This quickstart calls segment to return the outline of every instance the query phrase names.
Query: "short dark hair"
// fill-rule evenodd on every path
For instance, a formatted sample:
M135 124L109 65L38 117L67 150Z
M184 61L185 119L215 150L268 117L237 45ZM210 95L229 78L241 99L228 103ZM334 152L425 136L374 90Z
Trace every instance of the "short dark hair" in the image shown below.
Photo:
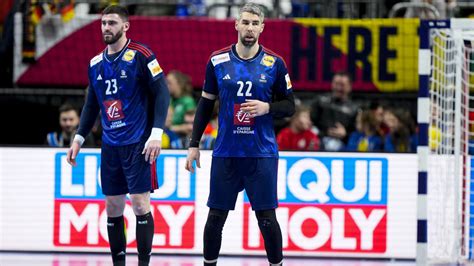
M379 108L380 106L380 108L384 108L384 107L381 103L380 101L376 100L374 101L370 101L368 107L368 109L373 111Z
M78 116L79 114L79 113L77 109L72 105L70 103L66 103L62 105L58 108L59 114L66 112L73 111L75 111Z
M338 76L347 77L349 80L349 82L352 82L352 76L349 72L345 71L338 71L334 73L333 78L336 76Z
M248 3L247 3L239 9L238 19L239 21L242 16L242 13L247 12L258 16L260 20L260 22L263 22L264 18L264 13L260 5L250 2Z
M118 14L121 18L124 21L128 21L129 15L129 13L126 7L119 5L109 5L102 11L102 15L111 14Z

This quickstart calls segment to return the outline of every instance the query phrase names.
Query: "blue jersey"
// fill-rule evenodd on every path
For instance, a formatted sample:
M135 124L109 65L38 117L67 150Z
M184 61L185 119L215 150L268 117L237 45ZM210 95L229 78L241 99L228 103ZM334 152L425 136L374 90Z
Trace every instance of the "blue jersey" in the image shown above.
M275 95L288 95L291 91L291 83L286 66L282 58L273 52L261 46L255 57L247 60L240 59L233 45L212 54L206 70L206 78L203 90L211 94L218 95L219 101L218 133L213 153L214 157L278 157L278 150L274 130L272 114L255 117L251 117L248 113L241 111L241 104L250 98L270 103Z
M150 88L151 83L163 76L163 72L152 51L138 43L128 40L127 45L116 57L112 59L107 56L107 50L96 56L91 60L88 72L90 92L95 93L96 98L101 111L101 118L103 129L103 142L109 145L116 146L126 145L139 142L145 136L149 135L153 122L151 118L153 105Z

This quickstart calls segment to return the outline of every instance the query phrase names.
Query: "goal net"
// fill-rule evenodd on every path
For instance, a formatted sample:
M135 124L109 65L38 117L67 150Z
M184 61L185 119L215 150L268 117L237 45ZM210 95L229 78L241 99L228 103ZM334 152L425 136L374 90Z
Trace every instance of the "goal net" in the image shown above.
M429 106L427 110L429 118L427 131L428 135L427 160L427 195L426 199L427 237L427 261L432 263L445 262L456 262L468 260L472 257L472 244L470 224L471 220L470 209L470 176L469 139L473 137L470 129L474 122L468 118L471 111L470 103L473 97L469 93L474 86L474 31L466 29L447 28L433 28L429 30L430 72L428 85L429 93Z

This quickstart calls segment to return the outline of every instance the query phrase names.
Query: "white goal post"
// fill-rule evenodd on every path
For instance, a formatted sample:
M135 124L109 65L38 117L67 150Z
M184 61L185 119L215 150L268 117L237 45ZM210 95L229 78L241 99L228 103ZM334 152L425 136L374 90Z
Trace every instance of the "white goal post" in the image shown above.
M451 263L472 260L472 239L473 231L471 227L471 173L469 151L470 130L473 124L469 114L474 113L470 106L474 99L470 94L474 87L474 19L452 19L448 20L420 20L419 71L418 117L418 158L419 162L417 212L417 263L424 265L434 263Z

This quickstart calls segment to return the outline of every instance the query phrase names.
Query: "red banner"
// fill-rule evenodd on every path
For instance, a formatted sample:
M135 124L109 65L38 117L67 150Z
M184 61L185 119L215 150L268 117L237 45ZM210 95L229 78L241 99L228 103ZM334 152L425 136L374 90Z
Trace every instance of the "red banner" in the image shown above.
M357 31L351 28L348 32L350 38L354 39L349 50L339 48L341 43L334 36L344 36L346 24L342 23L338 26L321 26L323 34L319 33L318 28L291 20L267 20L259 43L281 55L285 59L295 90L327 90L330 86L330 81L335 71L350 70L354 76L353 89L360 91L384 91L383 87L374 85L374 80L381 84L398 84L402 75L393 76L388 63L396 59L397 53L385 53L384 57L376 59L370 54L376 51L393 51L386 48L376 48L371 41L375 31L373 24L368 24L371 28ZM128 33L129 37L150 47L155 53L165 72L175 69L190 75L194 88L201 88L204 78L206 64L212 52L237 41L237 34L233 20L194 19L135 17L131 19L131 27ZM16 80L19 86L32 86L83 87L87 86L87 69L90 59L102 51L105 47L101 35L99 19L74 32L51 47L33 64L28 65L27 70ZM373 76L376 63L378 76ZM376 40L378 44L389 45L384 42Z

